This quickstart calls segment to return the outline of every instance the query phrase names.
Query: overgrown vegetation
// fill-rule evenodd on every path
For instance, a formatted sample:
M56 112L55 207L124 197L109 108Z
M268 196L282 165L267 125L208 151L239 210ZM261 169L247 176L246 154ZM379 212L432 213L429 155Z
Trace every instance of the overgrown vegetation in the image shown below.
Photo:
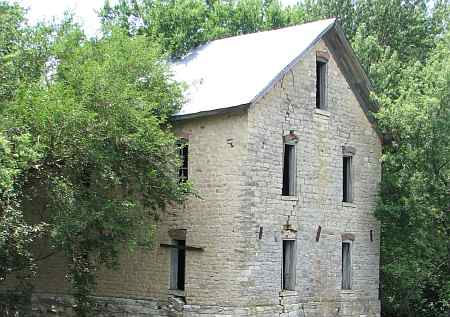
M96 272L100 267L115 268L118 264L118 255L123 247L147 246L151 243L158 213L163 211L167 204L181 202L189 191L189 183L178 183L177 176L178 160L174 136L170 131L170 116L180 108L180 87L171 81L160 47L141 36L130 37L118 28L109 28L101 39L87 40L82 31L68 17L61 25L31 28L24 24L23 11L18 6L1 3L0 12L2 31L1 74L9 80L2 82L0 137L0 277L2 281L14 272L16 278L25 281L35 273L36 257L31 248L39 241L50 253L56 251L64 255L69 265L68 279L71 283L77 303L76 310L79 316L92 316L93 303L90 296L95 287ZM35 60L36 55L44 57ZM34 66L24 70L27 65Z
M60 26L26 26L23 9L0 1L0 110L2 117L0 125L0 280L14 271L33 272L36 263L31 250L34 241L45 235L50 247L63 253L70 261L70 279L79 303L79 316L86 316L91 306L89 296L95 285L95 271L100 266L114 267L122 244L150 243L155 216L169 202L182 200L189 189L177 183L172 174L178 162L174 150L174 137L168 132L170 115L180 107L180 88L169 79L165 65L166 56L177 59L194 47L213 39L282 27L328 17L338 17L355 51L374 84L374 98L381 107L377 117L379 130L387 137L383 155L383 176L376 214L382 225L381 291L384 316L408 317L415 316L448 316L450 309L450 145L450 41L449 24L450 4L448 0L425 1L421 0L307 0L287 8L274 0L122 0L116 5L106 3L100 14L104 31L104 38L87 40L82 31L68 19ZM35 205L36 191L44 192L42 208ZM31 206L32 215L40 215L31 221L23 217L27 206Z

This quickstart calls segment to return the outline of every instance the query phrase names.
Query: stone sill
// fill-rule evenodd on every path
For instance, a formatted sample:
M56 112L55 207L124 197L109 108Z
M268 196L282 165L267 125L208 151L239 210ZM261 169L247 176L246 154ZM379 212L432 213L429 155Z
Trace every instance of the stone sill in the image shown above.
M282 194L281 199L281 200L288 201L298 201L298 196L283 196Z
M169 289L168 292L169 295L177 296L178 297L185 297L185 292L183 290Z
M329 111L321 109L316 108L315 110L315 114L318 115L319 115L329 118L331 114Z
M294 290L283 290L279 292L279 296L282 297L297 296L298 294L298 292Z
M341 295L355 295L355 290L349 289L341 289Z
M342 202L342 207L355 208L357 207L355 203L353 202Z

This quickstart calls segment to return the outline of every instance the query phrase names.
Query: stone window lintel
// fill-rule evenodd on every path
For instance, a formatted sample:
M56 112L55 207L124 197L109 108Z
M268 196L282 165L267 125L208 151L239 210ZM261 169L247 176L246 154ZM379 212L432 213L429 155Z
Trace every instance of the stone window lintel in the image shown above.
M295 128L294 130L293 128L283 132L283 140L285 144L289 144L294 145L298 143L299 138L297 134L295 132Z
M352 146L344 145L342 147L342 152L344 156L354 156L356 153L356 148Z
M330 58L330 55L328 51L324 50L317 50L316 53L316 59L317 59L324 62L328 62Z
M345 242L352 241L352 243L355 239L355 235L351 233L343 233L341 237L342 237L342 241Z
M176 240L186 240L186 229L170 229L168 232L170 238Z

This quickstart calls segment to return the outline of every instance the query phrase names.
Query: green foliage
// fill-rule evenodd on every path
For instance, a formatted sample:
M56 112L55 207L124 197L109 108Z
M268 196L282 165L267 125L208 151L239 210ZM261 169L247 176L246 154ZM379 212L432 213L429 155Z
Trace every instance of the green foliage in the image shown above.
M26 286L14 291L8 290L1 293L0 296L0 312L1 316L7 317L12 316L20 316L25 315L24 312L29 312L31 308L31 294L32 288Z
M299 7L283 8L278 0L211 1L195 0L122 0L113 7L107 2L100 14L104 25L117 25L127 30L130 35L145 34L150 40L159 42L164 50L173 57L177 58L182 56L195 47L211 40L237 35L278 28L303 22L305 16L303 10Z
M399 96L394 99L384 95L378 99L384 106L378 114L380 128L392 136L392 145L386 147L383 156L383 179L380 203L376 214L382 223L382 257L383 288L386 313L397 316L447 316L450 309L450 240L450 66L450 31L431 53L426 65L414 64L403 71L402 80L397 87Z
M31 277L35 272L35 264L32 260L32 255L30 249L33 242L43 231L45 224L29 224L24 218L20 197L23 191L24 184L27 182L27 172L33 171L33 166L40 158L39 145L33 145L29 134L18 135L14 133L8 133L8 136L0 134L0 249L0 282L4 280L14 270L16 271L21 270L25 273L27 278Z
M35 164L41 159L41 148L39 143L34 143L31 135L12 128L0 131L0 284L4 282L7 277L14 273L17 280L17 288L1 296L0 314L5 316L15 314L28 305L28 299L32 286L30 281L36 275L36 265L31 249L36 240L42 237L46 230L47 226L45 222L41 221L30 222L25 216L23 210L23 198L29 174L33 173ZM48 51L46 40L48 34L47 29L41 26L34 28L27 27L24 20L24 10L19 6L0 1L0 114L4 111L8 103L12 101L21 83L30 83L40 79Z
M86 40L82 31L68 19L61 25L52 29L47 44L51 54L35 68L41 72L32 80L12 72L11 77L16 85L14 94L5 99L0 126L0 282L13 272L18 276L24 272L33 272L36 264L32 248L37 238L45 233L44 242L50 250L62 252L69 262L69 278L77 301L76 310L79 316L92 316L93 303L90 296L95 288L96 271L101 267L117 268L119 252L126 247L150 247L157 220L168 204L182 202L191 189L189 183L178 183L177 172L180 161L177 153L175 136L171 133L170 118L179 109L181 102L181 89L171 78L160 48L142 36L130 37L120 29L110 28L102 39ZM27 57L33 59L34 53Z
M38 79L42 76L42 69L45 65L48 55L48 43L49 28L41 25L32 28L25 25L24 9L17 5L11 5L4 1L0 1L0 111L1 111L3 103L13 98L20 83L26 81L34 81Z
M40 158L40 152L39 145L33 144L29 134L18 135L12 131L0 135L0 285L13 272L18 280L17 289L13 292L1 296L0 314L6 316L15 312L26 306L30 291L32 287L30 280L36 273L36 264L31 249L35 241L42 236L46 228L46 224L42 222L36 223L31 223L25 219L22 206L21 198L27 178L27 174L33 170L36 163Z
M324 0L307 0L304 4L309 20L313 20L326 17L338 17L347 37L353 42L355 35L359 32L363 39L367 37L374 37L378 46L401 52L401 61L408 61L412 58L424 60L428 51L434 46L434 37L443 30L441 21L430 17L428 9L431 5L429 1L422 0L418 1L414 0L403 1L399 0L361 0L357 1L345 0L328 1ZM436 4L432 12L437 12L436 8L442 8L442 4Z

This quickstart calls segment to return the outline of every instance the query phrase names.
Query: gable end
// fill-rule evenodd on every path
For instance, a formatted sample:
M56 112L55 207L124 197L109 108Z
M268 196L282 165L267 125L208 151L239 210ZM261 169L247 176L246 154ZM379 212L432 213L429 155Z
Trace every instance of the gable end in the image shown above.
M324 36L324 41L334 56L337 64L350 86L357 96L359 102L370 122L374 124L374 119L370 112L378 112L378 107L370 98L370 91L373 90L373 86L365 72L356 55L350 45L343 32L341 27L336 23L334 28Z

